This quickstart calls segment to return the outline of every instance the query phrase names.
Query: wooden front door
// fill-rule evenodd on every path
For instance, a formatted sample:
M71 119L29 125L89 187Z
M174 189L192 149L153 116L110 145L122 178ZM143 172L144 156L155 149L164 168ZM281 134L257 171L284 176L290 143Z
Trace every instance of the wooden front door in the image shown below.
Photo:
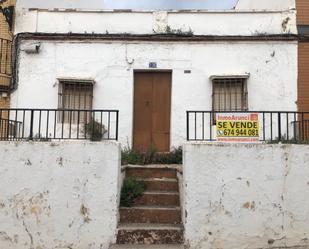
M134 120L133 143L134 149L144 151L152 147L156 149L159 152L168 152L170 149L170 124L171 102L171 73L165 72L141 72L135 73L134 88Z

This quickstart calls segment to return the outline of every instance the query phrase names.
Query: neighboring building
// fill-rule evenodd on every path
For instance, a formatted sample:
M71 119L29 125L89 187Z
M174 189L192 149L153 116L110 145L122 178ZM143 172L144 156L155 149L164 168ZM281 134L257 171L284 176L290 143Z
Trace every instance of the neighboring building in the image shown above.
M279 0L281 1L276 0L272 1L267 0L263 0L255 1L257 0L252 1L248 0L238 0L238 5L237 3L236 9L243 10L249 10L247 9L256 10L262 10L275 11L290 10L295 8L295 0Z
M119 139L122 144L138 148L147 147L153 144L161 151L168 151L171 147L181 145L186 139L186 110L245 111L249 110L260 111L297 111L297 36L295 4L292 0L276 1L243 0L238 3L234 10L212 11L195 10L161 11L107 10L55 9L26 9L17 7L15 31L18 47L17 60L11 102L12 108L99 109L116 109L120 112ZM88 117L68 116L64 114L57 122L73 125Z
M298 78L298 107L299 111L309 111L309 0L297 0L297 22L300 39L298 51L298 61L299 65Z
M13 33L12 28L13 30L13 23L14 7L16 0L9 0L5 1L0 1L1 10L0 13L0 108L9 108L10 104L9 95L9 89L11 81L12 72L11 67L12 60L11 59Z

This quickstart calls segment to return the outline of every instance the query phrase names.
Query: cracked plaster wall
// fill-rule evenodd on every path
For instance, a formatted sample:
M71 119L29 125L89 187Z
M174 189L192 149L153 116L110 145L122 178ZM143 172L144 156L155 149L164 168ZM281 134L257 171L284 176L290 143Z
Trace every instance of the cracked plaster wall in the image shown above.
M19 81L17 90L11 94L11 108L58 108L58 98L59 78L91 79L95 81L94 88L93 109L114 109L119 110L119 141L125 146L132 146L133 114L134 70L149 70L149 62L156 62L158 69L172 70L171 146L180 146L186 139L186 110L212 110L212 83L209 76L216 75L239 75L250 74L247 84L248 88L248 96L249 110L272 110L297 111L297 42L270 42L196 42L189 43L183 42L124 42L58 41L42 41L40 54L27 54L21 50L19 60ZM36 41L21 41L21 49L27 45ZM187 69L191 73L184 73ZM54 127L51 123L49 127ZM34 131L38 131L37 126ZM38 120L35 124L39 124Z
M208 144L186 144L184 148L184 207L186 215L185 228L185 235L187 243L194 249L220 248L229 249L241 249L289 247L302 246L307 249L309 245L309 203L308 199L309 193L309 146L295 145L230 145Z
M81 142L59 143L8 143L2 142L0 148L0 248L7 249L95 249L108 249L109 244L114 242L117 222L119 182L120 178L120 148L118 144L110 142L96 143Z
M116 34L120 33L131 34L143 34L166 33L168 27L172 30L178 30L185 32L192 31L194 35L242 35L244 36L273 34L297 34L296 21L296 10L279 10L274 12L247 10L242 12L232 11L220 11L197 12L183 11L175 12L159 11L131 12L119 11L115 12L105 11L92 12L68 11L30 10L24 9L16 9L16 15L15 34L26 32L57 33L61 33ZM289 20L284 29L281 25L288 17Z

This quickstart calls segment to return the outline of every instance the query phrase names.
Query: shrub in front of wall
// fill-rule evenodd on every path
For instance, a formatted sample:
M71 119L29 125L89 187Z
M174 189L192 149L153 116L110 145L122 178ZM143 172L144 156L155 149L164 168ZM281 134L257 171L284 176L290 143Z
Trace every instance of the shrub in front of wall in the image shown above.
M182 164L182 153L183 155L182 147L174 148L171 152L167 153L159 153L152 147L143 152L127 148L122 151L122 165L129 165L127 164L135 165L156 164Z
M125 148L122 152L122 161L121 159L122 165L126 165L130 164L135 165L142 165L143 158L142 157L141 153L140 153L137 151L133 150L129 148Z
M156 155L154 163L159 164L182 164L183 152L182 147L177 147L179 148L174 148L171 152L167 153L160 153Z
M125 207L132 207L134 204L137 198L141 197L145 191L146 190L146 186L144 182L135 180L136 179L130 178L126 178L128 179L125 179L122 187L121 194L120 206Z
M87 134L90 138L91 141L100 141L102 140L104 135L107 131L105 128L106 127L102 124L93 119L91 119L85 126L85 130Z

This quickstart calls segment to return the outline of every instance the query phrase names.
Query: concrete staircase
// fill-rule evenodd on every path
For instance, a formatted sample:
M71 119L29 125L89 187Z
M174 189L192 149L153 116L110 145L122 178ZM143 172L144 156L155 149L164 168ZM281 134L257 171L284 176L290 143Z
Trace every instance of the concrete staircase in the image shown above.
M126 177L133 178L145 182L146 186L146 191L143 196L136 201L134 206L129 208L121 207L119 211L120 215L120 222L118 227L117 244L112 247L114 249L119 248L163 248L178 249L183 248L183 229L181 215L179 188L176 168L149 166L144 167L130 167L126 168Z

